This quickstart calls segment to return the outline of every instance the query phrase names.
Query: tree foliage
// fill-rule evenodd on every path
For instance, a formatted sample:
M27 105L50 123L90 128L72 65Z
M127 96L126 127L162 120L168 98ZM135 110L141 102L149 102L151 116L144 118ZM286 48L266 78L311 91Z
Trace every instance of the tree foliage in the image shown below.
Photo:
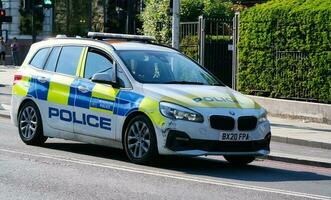
M169 14L170 0L145 0L146 6L144 10L141 15L141 19L143 23L143 34L155 36L158 41L165 44L170 44L171 38L171 17ZM232 4L230 1L210 0L181 0L181 6L180 15L181 21L197 21L200 15L204 15L206 17L219 18L219 17L223 18L232 17L233 15L231 8Z
M271 97L291 98L295 97L300 98L308 98L323 102L331 102L331 62L330 58L331 52L331 9L329 0L272 0L268 3L258 5L243 12L240 17L240 35L239 50L240 54L239 83L239 89L245 92L249 93L254 90L258 90L267 91Z
M32 33L32 14L31 9L27 10L24 10L23 7L23 0L21 0L20 3L19 14L20 12L20 22L19 29L21 34L27 34L31 35ZM43 9L39 8L40 9L35 9L35 30L36 34L38 34L42 32L43 26L43 22L44 18Z
M144 10L141 15L141 19L143 22L143 32L145 35L149 35L154 36L157 40L158 42L169 45L171 41L170 39L171 37L171 18L168 14L170 2L170 0L145 0L146 6Z

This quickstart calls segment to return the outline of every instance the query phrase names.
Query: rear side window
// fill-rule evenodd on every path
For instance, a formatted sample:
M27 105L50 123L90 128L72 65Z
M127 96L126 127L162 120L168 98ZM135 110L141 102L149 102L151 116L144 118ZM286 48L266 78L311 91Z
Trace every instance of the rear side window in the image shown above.
M31 61L30 64L31 65L37 68L42 69L50 48L42 48L44 49L40 49L35 55Z
M54 47L52 50L52 51L49 56L44 69L48 71L55 71L56 66L58 58L61 48L62 47Z
M69 75L74 75L76 74L76 70L78 65L83 47L73 46L65 46L67 47L63 47L61 52L60 55L57 66L56 71L57 72Z

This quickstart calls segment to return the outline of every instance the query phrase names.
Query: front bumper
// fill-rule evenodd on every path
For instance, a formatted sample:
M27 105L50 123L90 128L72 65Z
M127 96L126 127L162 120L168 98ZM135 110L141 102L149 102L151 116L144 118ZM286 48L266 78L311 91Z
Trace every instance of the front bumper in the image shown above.
M181 131L171 130L168 134L165 147L173 151L177 154L188 155L247 155L264 156L270 153L270 144L271 134L270 132L266 135L264 139L260 140L246 141L225 141L211 140L193 139L189 137L189 135Z

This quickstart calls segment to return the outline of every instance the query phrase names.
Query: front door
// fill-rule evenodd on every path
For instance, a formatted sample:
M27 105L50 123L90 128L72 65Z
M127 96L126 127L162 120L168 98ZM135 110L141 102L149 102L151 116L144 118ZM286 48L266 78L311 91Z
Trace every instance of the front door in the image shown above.
M75 88L76 92L74 112L78 119L74 123L74 129L75 133L80 134L97 137L115 139L115 119L113 115L114 104L116 96L119 90L114 88L110 85L106 84L92 82L91 79L95 73L103 73L107 72L111 75L113 68L113 61L109 55L103 51L93 48L89 48L86 55L86 59L83 63L84 68L80 75L82 77L76 80L73 85Z

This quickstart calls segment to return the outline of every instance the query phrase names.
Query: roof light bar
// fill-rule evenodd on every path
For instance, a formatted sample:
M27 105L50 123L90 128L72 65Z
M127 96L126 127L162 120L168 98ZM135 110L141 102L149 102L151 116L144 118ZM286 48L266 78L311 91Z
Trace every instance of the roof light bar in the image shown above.
M56 35L56 38L66 38L68 37L64 34L60 34Z
M151 36L136 35L124 34L109 33L95 32L88 32L88 37L99 39L116 39L129 40L142 41L146 41L150 42L155 40L155 38Z

